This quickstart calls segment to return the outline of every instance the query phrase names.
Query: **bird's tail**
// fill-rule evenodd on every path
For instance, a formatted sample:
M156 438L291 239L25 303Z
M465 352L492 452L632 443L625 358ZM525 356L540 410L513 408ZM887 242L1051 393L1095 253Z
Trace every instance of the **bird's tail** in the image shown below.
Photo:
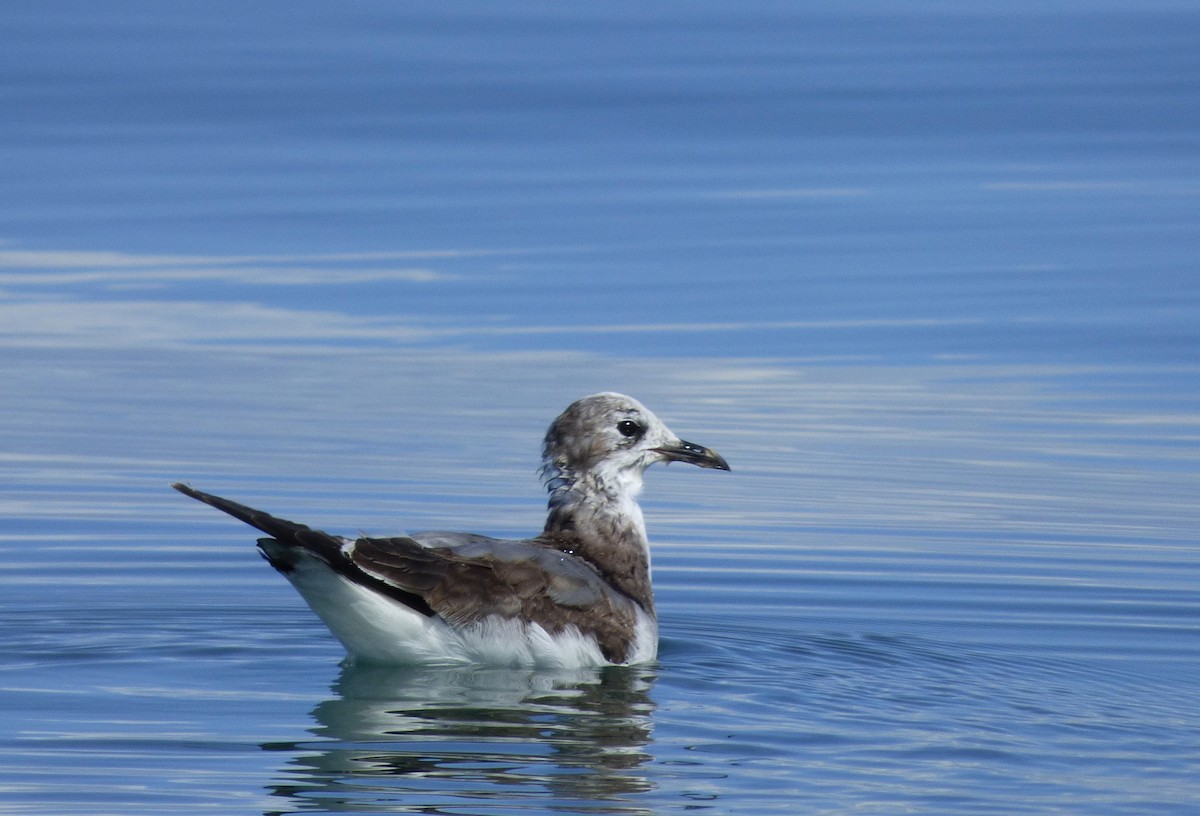
M173 483L172 487L182 493L222 511L268 534L271 538L258 540L259 551L272 567L286 575L292 572L305 555L312 556L323 562L335 572L356 583L365 584L427 616L434 614L424 597L396 586L371 573L365 572L350 559L343 550L344 540L304 525L275 517L267 513L221 497L199 491L181 483ZM409 539L403 540L420 550L419 544Z

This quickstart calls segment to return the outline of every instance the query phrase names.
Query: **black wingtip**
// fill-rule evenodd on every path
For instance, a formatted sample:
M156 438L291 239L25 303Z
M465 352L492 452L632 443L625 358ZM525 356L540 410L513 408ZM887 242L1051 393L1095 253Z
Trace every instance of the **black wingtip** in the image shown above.
M238 515L229 508L238 508L247 510L251 510L235 503L217 496L197 490L183 483L177 482L169 485L174 489L192 498L220 509L233 515Z
M182 483L173 483L171 487L188 496L211 506L270 535L287 539L301 532L309 532L309 527L275 517L270 514L230 500L194 489Z

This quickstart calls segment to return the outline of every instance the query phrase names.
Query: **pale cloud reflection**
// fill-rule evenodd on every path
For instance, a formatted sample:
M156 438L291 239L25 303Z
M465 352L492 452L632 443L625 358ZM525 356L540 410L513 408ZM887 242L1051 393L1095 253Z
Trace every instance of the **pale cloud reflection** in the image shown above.
M8 273L0 270L0 281L13 285L58 286L76 284L101 284L116 288L154 288L187 281L213 281L270 286L320 286L393 281L428 283L455 279L453 275L421 267L349 269L344 268L245 266L225 268L197 266L184 268L144 270L125 268L117 270L99 269L27 273Z
M444 249L428 250L358 253L282 254L231 255L227 256L143 255L97 251L64 251L0 250L0 268L29 267L44 268L115 267L167 267L205 265L236 265L271 263L323 262L334 263L476 257L515 253L507 250L479 250Z
M234 344L253 347L284 344L351 343L364 346L427 343L477 337L516 337L568 335L735 333L755 331L845 330L955 326L977 323L972 319L917 319L813 321L759 321L586 324L494 324L466 321L451 324L436 318L407 315L364 316L329 310L292 309L249 302L170 300L142 300L96 301L5 298L0 304L0 345L11 347L61 347L116 348Z
M390 321L363 319L332 311L303 311L245 303L195 302L184 301L44 302L0 303L0 344L12 347L104 347L175 346L213 343L248 342L259 343L386 340L394 342L412 342L430 338L435 332Z
M441 260L475 257L490 253L461 250L436 250L417 252L293 255L197 256L175 255L141 255L106 252L35 251L0 250L0 284L7 286L67 286L75 284L97 284L118 287L140 286L149 287L189 281L214 280L223 282L273 286L288 285L314 286L393 281L427 283L456 279L455 275L428 266Z
M1200 193L1200 187L1190 183L1113 180L1095 180L1057 179L1055 180L1043 180L1001 181L984 183L979 188L985 191L1007 193L1045 193L1128 194L1154 196L1174 196L1191 197Z
M980 322L973 318L913 318L824 320L662 321L562 322L560 315L534 313L530 319L475 314L469 318L455 312L435 314L415 308L406 312L363 310L304 297L299 305L254 298L245 287L320 287L362 284L433 286L450 282L471 287L462 271L439 268L474 258L505 262L512 257L587 250L545 247L540 249L488 250L450 249L400 252L202 256L0 249L0 345L18 348L108 348L115 349L219 346L249 348L310 347L325 344L356 347L449 344L472 338L514 338L649 334L666 335L812 331L851 331L962 326ZM197 296L193 283L213 283Z
M870 191L865 188L857 187L832 187L828 188L808 187L792 188L736 189L716 193L713 197L728 199L813 199L859 197L870 195Z
M213 344L265 345L331 343L416 343L443 334L403 317L377 318L358 316L326 308L293 308L255 302L238 293L238 286L283 287L320 287L365 284L431 285L459 279L460 275L435 268L438 263L506 252L481 250L436 250L405 252L204 256L194 255L152 255L96 251L45 251L5 249L0 250L0 343L7 347L104 348L173 347ZM196 282L225 286L218 298L211 287L205 287L209 299L197 300L171 288Z

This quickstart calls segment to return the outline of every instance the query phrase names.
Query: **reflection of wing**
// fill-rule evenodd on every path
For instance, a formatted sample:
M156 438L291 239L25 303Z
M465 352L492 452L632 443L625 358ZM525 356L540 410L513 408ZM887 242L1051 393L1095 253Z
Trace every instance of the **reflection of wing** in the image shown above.
M606 657L623 655L636 621L635 605L629 598L610 588L591 564L573 555L531 542L494 539L461 533L425 533L410 537L358 539L344 551L352 563L367 576L402 592L420 596L434 613L456 627L473 624L492 616L523 619L537 624L553 635L573 625L582 633L594 635Z

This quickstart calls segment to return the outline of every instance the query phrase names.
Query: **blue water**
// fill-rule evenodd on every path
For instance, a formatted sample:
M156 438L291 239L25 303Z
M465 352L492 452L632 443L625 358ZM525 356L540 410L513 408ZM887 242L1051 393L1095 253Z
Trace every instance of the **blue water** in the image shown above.
M49 814L534 813L1194 814L1200 806L1200 192L1200 9L1183 2L1010 3L999 11L955 3L725 4L51 2L0 6L0 754L0 812ZM168 490L178 479L336 533L458 529L518 537L542 525L537 447L548 421L572 399L602 389L633 393L685 437L720 450L735 470L652 469L644 498L663 635L658 664L598 673L342 668L340 646L253 549L254 532Z

